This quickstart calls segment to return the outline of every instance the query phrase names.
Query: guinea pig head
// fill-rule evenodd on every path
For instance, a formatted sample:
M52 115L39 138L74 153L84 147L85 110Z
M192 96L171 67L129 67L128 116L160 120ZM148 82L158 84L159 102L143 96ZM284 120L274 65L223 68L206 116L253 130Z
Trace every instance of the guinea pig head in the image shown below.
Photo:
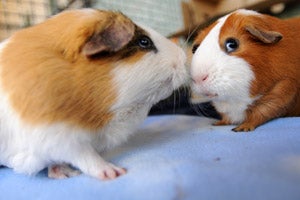
M151 29L137 25L121 13L89 9L62 12L38 25L19 31L6 41L0 59L2 70L1 76L4 91L7 95L11 105L24 121L31 124L39 124L57 122L65 122L85 128L98 129L106 125L114 116L120 108L139 103L151 105L169 95L176 88L185 82L187 73L184 66L185 56L182 50L168 40Z
M256 77L261 76L271 77L272 71L270 56L270 52L274 51L282 38L282 33L278 32L276 27L279 22L274 18L269 18L256 12L247 10L239 10L223 17L202 31L195 40L194 45L194 53L191 66L191 71L193 82L192 86L195 93L201 96L208 97L212 99L218 99L247 98L252 97L258 94L258 90L267 90L267 86L263 89L255 86L260 85L272 85L270 84L257 84L257 80L263 80L267 82L273 81L266 78Z

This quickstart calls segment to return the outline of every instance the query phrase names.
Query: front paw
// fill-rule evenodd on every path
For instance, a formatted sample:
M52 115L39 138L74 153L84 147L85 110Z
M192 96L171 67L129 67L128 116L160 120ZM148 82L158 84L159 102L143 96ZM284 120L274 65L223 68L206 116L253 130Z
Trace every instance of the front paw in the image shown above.
M253 131L256 127L254 125L246 123L242 123L244 124L241 124L238 126L232 129L232 131L237 132L248 132Z
M217 126L230 125L231 123L227 120L221 119L223 120L216 121L218 122L213 123L213 126Z
M123 168L118 167L110 163L106 163L102 165L100 171L97 176L99 178L102 180L109 180L114 179L122 175L126 174L126 170Z
M62 164L60 165L53 165L49 167L48 168L48 177L54 179L63 179L79 175L82 173L78 170L74 169L70 166L66 164Z

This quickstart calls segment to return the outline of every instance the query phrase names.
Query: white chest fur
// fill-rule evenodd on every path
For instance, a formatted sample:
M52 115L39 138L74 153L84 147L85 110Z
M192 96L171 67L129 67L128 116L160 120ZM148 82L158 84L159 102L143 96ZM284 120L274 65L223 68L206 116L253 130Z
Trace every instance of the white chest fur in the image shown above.
M233 125L234 124L238 124L245 120L246 113L245 113L248 106L249 105L254 101L249 98L246 99L242 99L229 101L219 101L217 100L213 101L213 104L218 111L219 112L224 114L229 118Z
M117 112L114 118L100 133L96 134L97 136L94 141L96 141L94 145L98 150L100 152L106 149L112 148L127 140L127 139L130 135L134 134L136 128L147 116L148 112L150 108L150 105L139 104L134 106L122 109Z

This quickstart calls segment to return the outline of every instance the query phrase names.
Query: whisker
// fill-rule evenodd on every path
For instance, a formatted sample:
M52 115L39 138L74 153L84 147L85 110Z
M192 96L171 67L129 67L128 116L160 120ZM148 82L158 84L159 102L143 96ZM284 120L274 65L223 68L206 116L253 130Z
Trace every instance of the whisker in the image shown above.
M193 36L196 31L198 31L198 30L200 26L201 25L197 25L193 30L189 30L189 32L187 37L183 43L184 48L185 47L188 46L189 41L190 41L192 36Z
M174 90L173 95L173 114L177 113L176 112L176 91L178 90Z

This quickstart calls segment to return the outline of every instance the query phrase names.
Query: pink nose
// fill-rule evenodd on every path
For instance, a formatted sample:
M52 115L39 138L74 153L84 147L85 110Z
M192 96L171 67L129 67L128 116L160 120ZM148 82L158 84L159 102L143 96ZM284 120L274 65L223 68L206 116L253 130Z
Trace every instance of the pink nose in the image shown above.
M194 78L193 77L193 81L197 84L200 84L204 82L208 79L209 75L207 74L203 75L197 76Z

